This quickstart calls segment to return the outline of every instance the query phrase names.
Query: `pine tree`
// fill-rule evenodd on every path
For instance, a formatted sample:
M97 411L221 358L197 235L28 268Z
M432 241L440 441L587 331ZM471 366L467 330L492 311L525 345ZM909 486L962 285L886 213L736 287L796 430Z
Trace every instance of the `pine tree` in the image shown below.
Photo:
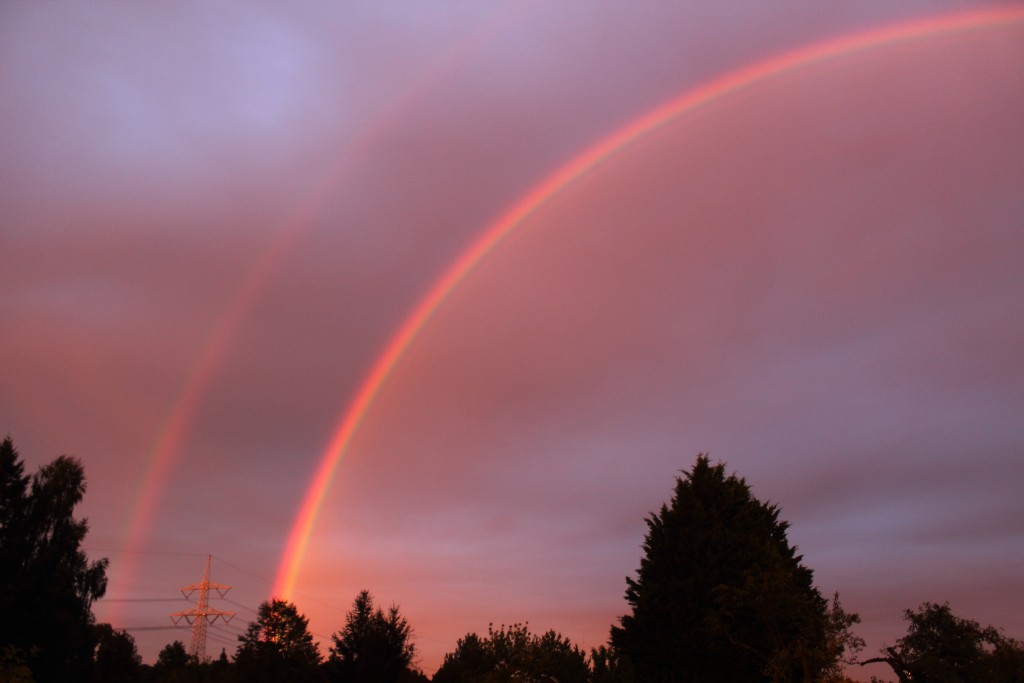
M398 606L391 606L386 614L382 609L374 607L373 599L368 591L363 590L356 597L351 611L347 614L344 628L332 636L334 642L326 668L332 680L345 683L393 683L409 679L414 672L416 649L411 639L412 631L406 619L400 615Z

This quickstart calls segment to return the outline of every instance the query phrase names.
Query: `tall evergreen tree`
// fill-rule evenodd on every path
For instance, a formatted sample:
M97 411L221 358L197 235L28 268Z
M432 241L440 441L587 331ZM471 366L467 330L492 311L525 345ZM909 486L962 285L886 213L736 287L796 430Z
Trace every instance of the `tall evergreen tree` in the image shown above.
M412 631L406 619L400 615L397 606L391 606L386 614L380 607L375 608L372 596L364 589L356 597L351 611L347 614L344 628L332 636L334 642L326 668L331 679L340 683L393 683L414 679L416 673L413 667L416 656L416 648L411 639Z
M86 521L75 519L73 510L85 495L84 467L75 459L63 456L44 466L30 478L24 475L24 467L9 437L0 442L0 648L26 662L37 682L87 680L98 636L93 626L92 603L105 593L107 560L91 562L80 547L88 529Z
M846 639L829 631L832 623L854 623L856 614L830 620L828 604L812 583L812 571L804 566L786 537L787 523L779 519L779 507L757 501L743 478L726 474L724 464L711 465L706 455L700 454L693 468L677 481L672 502L647 519L648 530L637 578L627 578L626 598L632 609L611 632L612 646L634 667L637 680L652 683L701 682L814 681L831 671Z

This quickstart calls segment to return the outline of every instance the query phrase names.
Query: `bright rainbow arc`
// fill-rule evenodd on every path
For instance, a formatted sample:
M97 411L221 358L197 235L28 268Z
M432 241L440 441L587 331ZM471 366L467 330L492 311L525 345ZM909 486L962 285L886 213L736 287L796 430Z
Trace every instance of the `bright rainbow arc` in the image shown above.
M535 186L502 214L454 261L409 314L377 359L345 411L320 460L290 532L274 584L273 596L285 599L291 598L313 529L337 467L370 407L408 348L447 298L482 260L514 229L556 195L619 151L654 131L676 117L693 112L723 97L770 78L823 61L898 42L1024 21L1024 7L1002 7L970 13L951 15L889 26L819 43L758 62L705 83L651 110L594 144Z

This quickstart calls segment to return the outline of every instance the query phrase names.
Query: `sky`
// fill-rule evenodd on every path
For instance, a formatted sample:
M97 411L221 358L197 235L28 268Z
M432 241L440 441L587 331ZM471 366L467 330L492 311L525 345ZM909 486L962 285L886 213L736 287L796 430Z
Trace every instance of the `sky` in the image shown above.
M1024 426L1024 37L1024 5L977 2L413 2L34 3L14 0L0 9L0 431L11 437L31 471L65 453L85 464L89 556L110 558L108 595L94 606L98 619L131 631L146 662L189 630L170 630L169 613L190 607L177 589L199 581L209 554L213 581L233 586L212 604L238 616L209 630L208 653L231 652L258 604L285 586L325 650L360 589L399 607L414 629L422 669L431 674L461 636L513 621L559 631L587 649L606 642L610 625L627 610L624 579L639 566L646 517L670 498L675 479L703 451L746 479L760 499L776 502L818 587L861 615L868 656L905 633L902 611L929 600L1024 639ZM294 544L302 510L312 511L301 555Z

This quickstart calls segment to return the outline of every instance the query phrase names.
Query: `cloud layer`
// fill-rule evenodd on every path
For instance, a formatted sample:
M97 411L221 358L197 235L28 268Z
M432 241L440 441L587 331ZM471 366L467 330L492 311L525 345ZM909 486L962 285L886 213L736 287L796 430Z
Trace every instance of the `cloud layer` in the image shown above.
M625 606L623 577L638 565L645 517L669 496L674 476L704 450L747 478L759 496L778 502L820 587L862 614L870 648L901 635L900 610L932 599L1019 637L1024 628L1012 588L1024 565L1020 498L1024 369L1021 360L1024 148L1020 24L893 45L806 68L734 94L645 137L554 197L481 263L425 327L372 408L332 483L295 596L324 645L362 587L409 615L429 672L466 632L523 619L596 647ZM634 12L615 5L440 4L429 10L396 5L306 5L293 13L268 5L60 8L13 3L0 22L0 89L20 94L1 101L0 305L7 327L0 360L0 420L32 467L65 452L84 459L90 488L85 505L95 555L112 557L110 598L99 613L121 627L155 627L180 605L142 603L197 580L204 553L214 554L214 580L230 583L241 621L267 595L290 524L329 436L376 355L433 281L494 218L570 156L654 106L730 69L818 40L969 4L780 5L758 8L669 3ZM230 315L238 320L208 377L156 499L152 528L135 548L126 537L162 431L205 353ZM147 659L181 633L136 631ZM231 629L214 635L209 649L234 648Z

